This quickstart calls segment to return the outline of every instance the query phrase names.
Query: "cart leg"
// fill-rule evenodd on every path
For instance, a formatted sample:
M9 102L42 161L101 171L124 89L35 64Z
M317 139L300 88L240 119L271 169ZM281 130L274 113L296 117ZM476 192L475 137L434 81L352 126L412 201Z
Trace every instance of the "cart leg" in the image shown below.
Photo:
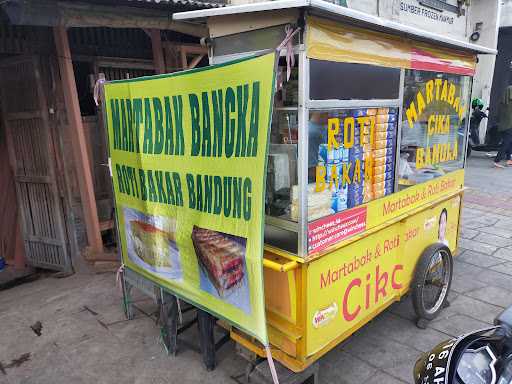
M216 365L215 358L215 345L214 334L215 318L208 313L202 310L198 309L197 313L201 352L203 357L203 361L208 371L214 370Z
M161 333L163 342L168 354L175 356L177 351L178 318L178 310L179 312L178 302L176 297L162 290L162 298L160 320L161 318Z

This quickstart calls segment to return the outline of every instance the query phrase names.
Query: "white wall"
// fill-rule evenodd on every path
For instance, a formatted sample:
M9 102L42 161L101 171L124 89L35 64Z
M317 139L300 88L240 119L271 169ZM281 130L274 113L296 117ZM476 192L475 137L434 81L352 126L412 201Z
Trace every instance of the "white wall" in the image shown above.
M496 0L471 1L469 22L470 28L468 36L475 30L477 23L482 23L480 34L480 39L475 43L488 47L493 48L497 47L500 11L500 1ZM495 59L495 55L480 55L475 76L473 82L473 89L472 98L481 98L486 106L489 106L494 71ZM480 141L483 142L487 126L487 121L485 118L480 125Z
M500 27L512 27L512 0L502 0L501 14L500 21Z

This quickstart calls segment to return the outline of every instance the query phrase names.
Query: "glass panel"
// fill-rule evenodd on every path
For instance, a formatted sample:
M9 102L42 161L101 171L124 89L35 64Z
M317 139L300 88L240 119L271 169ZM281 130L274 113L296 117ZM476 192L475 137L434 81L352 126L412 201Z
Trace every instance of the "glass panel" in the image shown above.
M394 169L398 108L363 108L358 109L315 110L310 112L309 118L308 189L308 217L310 221L354 207L394 192Z
M269 155L267 170L266 209L266 214L280 219L297 221L297 213L292 218L291 209L292 191L298 183L297 166L298 118L298 67L293 68L290 80L286 82L281 81L286 77L286 66L279 66L277 80L278 88L276 95L270 136Z
M273 246L286 251L290 252L294 254L298 254L298 232L288 230L278 227L272 225L266 224L265 227L264 238L265 244Z
M471 78L466 76L415 70L405 70L404 103L402 117L402 133L400 153L399 176L399 185L404 186L412 185L441 176L449 172L463 167L465 137L468 108L470 104Z
M341 100L354 99L364 100L377 99L399 99L400 77L400 69L383 67L363 64L343 63L310 59L310 100L322 100L337 99Z

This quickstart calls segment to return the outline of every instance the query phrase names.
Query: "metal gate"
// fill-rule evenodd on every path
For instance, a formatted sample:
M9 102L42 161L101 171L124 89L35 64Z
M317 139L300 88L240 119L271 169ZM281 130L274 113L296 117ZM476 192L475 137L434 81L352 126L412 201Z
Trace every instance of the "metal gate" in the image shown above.
M55 175L55 150L53 143L46 96L41 78L41 65L38 57L19 57L0 60L0 103L5 124L9 156L15 179L17 198L22 224L25 249L28 262L34 266L68 272L71 268L64 224L62 207Z

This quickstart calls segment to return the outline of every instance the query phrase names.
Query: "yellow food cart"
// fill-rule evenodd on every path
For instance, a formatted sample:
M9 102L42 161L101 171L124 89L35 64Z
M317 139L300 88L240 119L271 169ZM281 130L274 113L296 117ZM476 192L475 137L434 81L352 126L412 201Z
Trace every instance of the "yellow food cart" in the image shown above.
M207 24L210 36L205 42L209 49L210 63L215 64L265 52L278 46L288 36L290 41L281 51L279 62L267 166L264 272L266 315L273 357L293 371L301 371L364 325L391 304L410 292L419 323L433 319L446 304L453 268L452 256L457 249L464 180L464 172L472 81L478 54L494 54L493 50L385 20L320 0L288 0L243 5L174 14L174 20ZM230 335L237 343L263 357L265 349L251 337L233 328Z

